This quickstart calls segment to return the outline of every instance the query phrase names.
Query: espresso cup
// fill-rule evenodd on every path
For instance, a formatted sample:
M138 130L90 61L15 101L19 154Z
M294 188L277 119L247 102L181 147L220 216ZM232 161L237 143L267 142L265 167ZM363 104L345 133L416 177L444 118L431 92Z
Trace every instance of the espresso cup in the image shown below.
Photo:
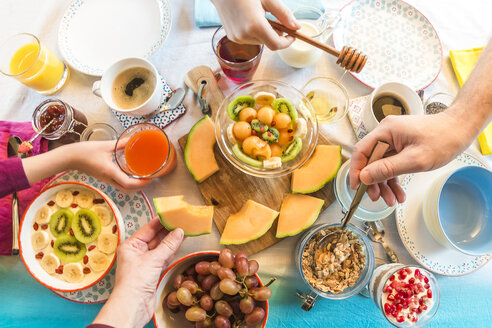
M130 115L137 116L143 116L153 112L160 106L163 97L164 87L160 80L159 74L154 65L147 60L140 58L125 58L114 63L105 70L102 76L101 80L94 82L92 90L95 95L101 97L109 107L116 111ZM147 100L137 107L125 109L118 106L113 99L112 94L113 85L115 80L119 74L128 69L136 67L143 67L150 71L155 79L155 84L153 92Z
M405 115L423 115L424 113L423 105L421 100L417 93L410 87L402 83L396 82L387 82L374 89L364 109L363 117L365 126L369 132L376 128L379 123L374 113L373 105L375 100L384 95L390 95L398 99L404 106L406 111Z

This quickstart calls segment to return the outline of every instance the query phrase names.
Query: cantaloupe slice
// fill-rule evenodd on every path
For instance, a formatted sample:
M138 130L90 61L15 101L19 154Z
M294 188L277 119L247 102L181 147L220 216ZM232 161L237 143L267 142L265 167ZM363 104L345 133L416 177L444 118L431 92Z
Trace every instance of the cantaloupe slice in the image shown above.
M276 237L281 238L289 236L294 236L312 225L318 218L325 200L306 195L296 194L287 194L282 203L279 218L277 229Z
M300 168L293 172L291 182L291 188L293 193L298 193L305 194L314 192L319 190L322 188L335 177L342 163L341 146L329 145L318 145L315 150L311 158Z
M189 132L184 150L184 157L187 168L193 176L196 181L200 183L219 170L219 168L214 155L214 146L216 142L215 131L215 127L212 121L208 115L207 115L196 123Z
M174 230L175 228L179 228L183 229L185 236L196 236L211 233L214 206L194 206L189 204L183 200L183 195L176 196L155 198L154 199L154 204L163 226L169 230Z
M265 234L269 230L279 213L261 204L257 203L252 200L248 200L243 206L240 211L229 216L221 236L220 243L225 245L234 244L242 244L258 238Z

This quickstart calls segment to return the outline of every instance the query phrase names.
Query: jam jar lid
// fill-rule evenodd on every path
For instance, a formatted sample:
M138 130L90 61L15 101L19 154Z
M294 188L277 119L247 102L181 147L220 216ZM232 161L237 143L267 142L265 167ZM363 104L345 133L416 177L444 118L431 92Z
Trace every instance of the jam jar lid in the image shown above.
M354 218L363 221L375 221L383 219L390 215L396 209L396 205L389 207L382 198L381 198L374 202L365 193L358 208L354 214ZM349 177L350 160L347 160L340 168L335 179L334 186L335 195L343 210L347 211L351 203L356 191L350 188Z

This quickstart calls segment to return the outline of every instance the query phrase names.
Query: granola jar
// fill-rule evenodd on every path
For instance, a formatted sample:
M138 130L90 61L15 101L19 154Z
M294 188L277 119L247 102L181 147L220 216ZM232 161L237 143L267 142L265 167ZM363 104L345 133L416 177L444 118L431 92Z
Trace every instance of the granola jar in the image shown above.
M308 253L311 239L319 237L318 233L323 234L328 229L341 226L338 224L320 224L312 227L300 238L295 249L296 263L299 273L302 279L309 288L309 293L304 293L298 290L297 295L303 299L302 309L309 311L312 307L318 296L329 299L336 300L340 300L348 298L359 293L368 283L374 270L375 262L375 255L370 241L364 233L358 228L349 224L345 230L352 233L357 237L357 240L360 245L360 253L364 255L365 261L364 267L359 276L354 284L337 293L324 291L311 285L308 278L304 272L303 264L307 270L311 270L313 263L311 262L312 254L303 257L304 252ZM346 260L350 259L355 262L351 255L340 263L341 265ZM342 271L348 270L349 274L350 269L346 269L344 266L339 269Z

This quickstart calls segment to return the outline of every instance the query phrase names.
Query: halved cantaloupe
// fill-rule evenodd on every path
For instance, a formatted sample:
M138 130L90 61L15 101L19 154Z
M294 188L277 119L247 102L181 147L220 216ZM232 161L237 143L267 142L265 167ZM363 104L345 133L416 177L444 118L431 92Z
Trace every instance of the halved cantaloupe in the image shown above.
M258 238L265 234L269 230L279 213L261 204L257 203L252 200L248 200L243 206L240 211L234 214L230 215L228 219L220 240L220 243L225 245L234 244L242 244Z
M208 115L207 115L196 123L189 132L184 150L184 157L187 168L193 176L196 181L200 183L219 170L219 168L214 155L214 146L216 141L214 124Z
M329 145L318 145L313 155L301 168L294 171L292 175L291 184L292 193L298 193L305 194L314 192L319 190L322 188L335 177L342 163L341 146Z
M276 237L281 238L289 236L294 236L312 225L318 218L325 200L306 195L294 194L287 194L282 203L279 218L277 229Z
M185 236L196 236L211 233L214 206L194 206L189 204L183 200L183 195L176 196L155 198L154 199L154 204L163 226L170 231L179 228L183 229Z

